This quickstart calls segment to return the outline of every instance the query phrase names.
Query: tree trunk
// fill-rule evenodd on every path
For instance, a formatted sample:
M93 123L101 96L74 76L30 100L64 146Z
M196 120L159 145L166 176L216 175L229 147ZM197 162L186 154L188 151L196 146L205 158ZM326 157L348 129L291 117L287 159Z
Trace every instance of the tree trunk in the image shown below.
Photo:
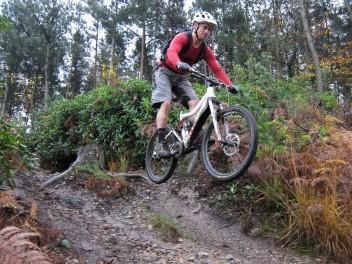
M5 91L4 98L3 96L3 101L1 107L1 116L4 117L5 117L6 113L6 108L9 95L9 94L11 79L9 75L9 81L6 86Z
M280 27L280 10L281 2L277 0L273 0L272 2L273 8L274 18L274 22L275 42L274 47L275 51L276 71L276 75L280 80L282 77L282 67L281 63L280 46L280 33L279 35Z
M98 80L97 82L98 74L98 62L97 64L98 56L98 50L99 32L99 23L97 20L96 25L96 29L95 44L95 48L94 65L94 73L93 88L94 90L97 86Z
M40 81L39 80L41 76L42 75L38 72L40 71L38 69L35 75L35 81L33 87L32 94L35 96L31 96L28 102L28 106L27 111L28 118L32 124L33 124L35 120L34 119L33 110L35 106L36 102L36 97L35 95L39 92L37 92L39 85ZM27 127L30 127L29 123L28 125L27 123Z
M111 51L110 60L108 72L108 85L111 85L112 83L112 76L111 76L113 71L114 71L113 67L114 55L114 49L115 44L114 33L112 38L112 42L111 46L112 44Z
M16 67L10 67L6 80L6 86L3 101L2 107L0 109L0 115L4 117L8 115L12 115L13 114L13 110L12 108L14 104L16 91L16 84L18 76L17 70Z
M351 99L351 88L348 86L339 84L339 87L342 87L342 92L344 99L343 105L344 105L345 112L350 112L351 110L351 105L350 107Z
M155 19L154 25L154 29L153 36L154 37L153 44L153 59L152 63L153 67L153 72L155 71L156 67L157 63L156 65L157 56L156 58L157 44L157 36L159 31L160 33L160 24L159 19ZM156 1L155 13L155 17L158 18L160 18L160 9L161 1Z
M45 73L44 80L44 109L45 111L48 110L49 98L49 64L50 46L48 42L47 44L45 60L45 64L44 69Z
M291 55L288 55L287 64L286 63L287 69L287 73L288 77L293 77L294 75L294 66L295 62L297 59L297 54L298 50L296 47Z
M345 5L347 10L349 14L350 19L352 19L352 11L351 2L350 4L349 0L344 0Z
M321 72L319 58L315 48L314 43L308 23L307 16L306 18L306 13L304 4L304 0L299 0L299 10L301 15L301 19L302 19L304 33L307 40L310 51L315 67L316 73L317 87L318 91L323 91L323 87L322 74Z
M141 49L141 57L140 74L140 79L143 79L144 73L144 57L145 49L144 51L145 47L145 28L144 24L142 28L142 32Z
M156 45L157 47L156 35L157 33L155 32L158 32L157 27L157 20L154 25L154 34L153 49L153 59L152 63L153 67L153 72L155 71L156 67L156 59L157 61L156 54L156 47L157 49Z

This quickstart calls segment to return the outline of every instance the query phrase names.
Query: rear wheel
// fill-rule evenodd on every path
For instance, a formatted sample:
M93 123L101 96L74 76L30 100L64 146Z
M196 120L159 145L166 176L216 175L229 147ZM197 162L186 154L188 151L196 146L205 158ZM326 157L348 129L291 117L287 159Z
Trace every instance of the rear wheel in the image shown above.
M218 180L224 181L233 179L239 176L249 167L255 156L258 142L258 132L255 120L252 114L245 108L239 106L235 106L224 109L219 112L217 117L220 133L223 139L223 142L219 142L216 135L213 122L209 124L203 137L201 149L203 162L205 167L209 174Z
M147 174L151 181L157 184L163 183L169 179L173 173L176 167L177 163L177 158L173 157L165 158L159 158L157 152L156 146L157 140L157 134L155 133L149 142L146 153L145 164ZM166 145L170 145L174 144L173 140L173 136L171 136L166 139Z

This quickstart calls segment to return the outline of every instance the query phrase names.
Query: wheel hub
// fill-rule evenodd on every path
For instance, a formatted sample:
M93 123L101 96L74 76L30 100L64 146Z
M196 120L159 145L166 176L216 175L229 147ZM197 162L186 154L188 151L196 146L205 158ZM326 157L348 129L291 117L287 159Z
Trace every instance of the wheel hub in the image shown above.
M231 146L228 144L224 145L223 148L224 153L228 156L232 156L239 152L240 140L239 136L236 134L228 134L225 139L226 139L227 142L231 143L232 146Z

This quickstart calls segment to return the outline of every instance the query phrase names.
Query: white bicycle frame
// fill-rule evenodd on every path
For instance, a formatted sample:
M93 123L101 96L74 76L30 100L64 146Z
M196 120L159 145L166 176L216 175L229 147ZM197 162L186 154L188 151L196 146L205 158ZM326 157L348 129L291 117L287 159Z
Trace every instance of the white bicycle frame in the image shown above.
M197 104L190 112L184 113L180 113L180 122L185 119L190 118L195 116L194 122L192 127L188 135L184 141L175 131L174 133L180 142L183 142L184 146L187 147L189 143L190 136L193 132L195 126L199 120L199 119L203 113L208 107L209 106L211 114L215 132L217 136L217 141L222 141L221 133L220 133L218 125L216 118L216 112L212 99L216 99L214 90L216 89L212 86L208 86L206 92L201 99Z

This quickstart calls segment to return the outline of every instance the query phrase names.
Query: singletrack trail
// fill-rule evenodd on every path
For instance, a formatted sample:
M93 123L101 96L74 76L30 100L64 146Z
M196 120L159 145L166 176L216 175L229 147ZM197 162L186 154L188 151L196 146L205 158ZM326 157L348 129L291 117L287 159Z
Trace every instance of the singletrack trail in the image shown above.
M130 192L122 198L100 198L93 193L78 187L70 181L62 181L43 190L39 190L39 184L45 180L47 175L39 171L31 176L17 178L17 187L15 191L16 195L36 200L39 210L39 216L42 221L49 223L54 228L62 230L64 238L71 242L75 254L65 258L64 263L204 263L291 263L327 263L326 259L302 256L290 250L281 248L271 239L249 236L241 232L241 221L227 220L213 213L208 202L208 197L199 194L197 190L197 180L195 176L186 176L173 175L167 183L160 185L149 184L141 179L133 179L128 181L131 188ZM149 216L157 213L169 216L177 225L182 233L182 237L171 237L166 241L160 232L152 227Z

